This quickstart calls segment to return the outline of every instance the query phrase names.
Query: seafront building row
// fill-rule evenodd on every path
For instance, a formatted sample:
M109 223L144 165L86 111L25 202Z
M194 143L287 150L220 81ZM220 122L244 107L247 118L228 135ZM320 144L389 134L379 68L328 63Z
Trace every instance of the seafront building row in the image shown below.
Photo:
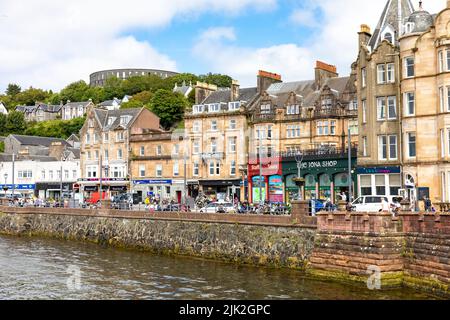
M354 195L402 196L416 202L428 197L435 202L450 202L450 102L450 31L447 26L450 19L450 2L438 14L429 14L420 4L416 11L410 0L388 0L374 31L368 26L362 25L357 38L359 49L349 75L342 77L333 65L317 61L314 79L283 83L281 75L264 71L258 71L255 87L241 88L237 80L228 89L205 83L198 83L188 89L195 91L195 105L184 114L184 129L169 131L161 130L158 117L146 109L124 109L86 105L87 120L80 133L80 176L72 189L86 198L99 190L101 177L103 189L111 196L125 192L135 193L141 200L148 196L156 196L181 202L187 197L195 197L201 192L216 199L235 198L257 203L263 199L273 202L287 202L298 197L299 189L294 181L300 175L305 181L302 193L305 198L326 199L336 202L342 192L349 192L349 184Z

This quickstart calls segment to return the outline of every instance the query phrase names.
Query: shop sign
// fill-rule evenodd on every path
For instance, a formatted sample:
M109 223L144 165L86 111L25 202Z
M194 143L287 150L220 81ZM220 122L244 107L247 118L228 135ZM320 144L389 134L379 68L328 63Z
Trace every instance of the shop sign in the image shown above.
M378 167L374 168L359 168L358 167L357 172L359 175L364 174L399 174L402 172L401 171L400 167Z
M319 169L325 169L336 168L340 167L339 165L339 161L335 160L322 160L324 161L319 161L303 162L301 168L302 170Z
M36 185L34 184L17 184L14 189L19 190L34 190L36 187ZM12 190L13 189L13 185L12 184L8 185L4 185L0 185L0 189L4 190L5 188L5 186L8 187L8 190Z
M138 185L172 185L172 180L135 180L134 179L133 184Z

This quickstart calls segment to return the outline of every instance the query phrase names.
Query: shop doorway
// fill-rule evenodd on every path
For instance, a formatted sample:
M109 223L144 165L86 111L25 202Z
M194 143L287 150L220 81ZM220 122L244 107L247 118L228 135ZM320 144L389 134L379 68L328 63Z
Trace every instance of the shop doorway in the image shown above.
M183 203L182 202L182 192L180 191L176 191L176 195L178 203L179 204Z

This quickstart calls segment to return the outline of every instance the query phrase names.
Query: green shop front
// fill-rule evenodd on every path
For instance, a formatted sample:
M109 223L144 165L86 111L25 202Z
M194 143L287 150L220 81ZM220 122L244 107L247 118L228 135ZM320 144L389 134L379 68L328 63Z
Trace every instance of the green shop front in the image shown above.
M340 199L340 193L345 192L348 196L349 186L348 163L348 158L344 158L316 159L309 159L305 157L301 163L300 176L305 179L304 196L305 199L319 199L324 200L331 199L332 203L337 203ZM282 170L285 188L285 201L290 202L298 198L299 192L299 188L295 183L293 179L298 178L298 164L294 158L290 157L282 160ZM357 181L356 168L356 158L352 158L352 186L353 194L356 189L355 181Z

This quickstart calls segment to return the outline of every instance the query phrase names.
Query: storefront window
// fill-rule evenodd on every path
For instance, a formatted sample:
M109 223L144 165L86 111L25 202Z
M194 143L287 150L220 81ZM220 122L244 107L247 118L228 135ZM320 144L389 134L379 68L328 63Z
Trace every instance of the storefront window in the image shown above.
M360 178L361 192L361 196L373 195L372 194L372 177L369 175L361 175Z
M316 179L314 175L307 175L305 178L305 193L306 199L315 199L316 197Z
M319 189L319 198L324 200L330 198L331 196L331 180L329 175L328 174L324 174L320 176Z
M401 188L401 176L397 174L391 174L389 177L390 195L393 196L397 196L399 195L399 191Z
M383 175L377 175L375 176L376 190L376 195L386 195L386 189L385 176Z
M281 176L275 175L277 176L271 176L269 179L269 201L273 203L282 203L283 201L283 181Z
M293 179L297 177L298 176L294 174L286 177L286 181L285 185L286 187L286 198L288 202L298 199L299 188L298 187L294 182Z
M266 199L265 177L256 176L252 178L252 197L253 203L260 203L261 201Z

